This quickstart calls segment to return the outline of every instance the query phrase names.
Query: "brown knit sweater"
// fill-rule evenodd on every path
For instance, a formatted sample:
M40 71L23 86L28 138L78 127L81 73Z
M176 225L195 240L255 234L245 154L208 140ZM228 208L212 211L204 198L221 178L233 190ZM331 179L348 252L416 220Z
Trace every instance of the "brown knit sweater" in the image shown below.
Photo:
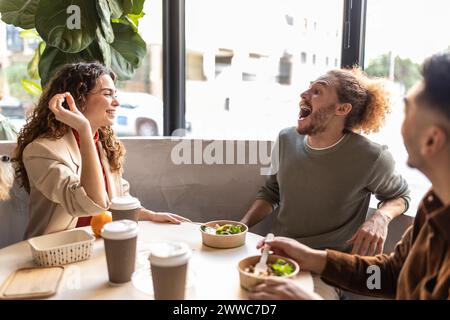
M422 201L413 225L405 233L392 254L388 255L384 254L373 257L363 257L356 255L351 255L331 250L327 251L328 255L325 269L321 279L330 284L355 293L388 298L405 299L450 299L450 206L445 206L431 190ZM378 269L379 271L379 283L375 278ZM372 267L368 267L374 264L380 268Z

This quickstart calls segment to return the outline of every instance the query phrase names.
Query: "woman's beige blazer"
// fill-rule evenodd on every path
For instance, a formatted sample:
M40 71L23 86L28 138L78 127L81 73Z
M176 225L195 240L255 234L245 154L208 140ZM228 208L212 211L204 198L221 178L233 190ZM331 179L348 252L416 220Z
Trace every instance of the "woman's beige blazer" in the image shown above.
M45 138L39 138L30 143L24 150L23 159L30 183L30 203L29 208L30 220L25 232L25 239L40 235L75 228L78 217L98 214L108 209L98 205L89 198L84 189L80 184L81 168L81 155L74 134L70 131L60 139L52 140ZM98 141L99 146L101 162L105 171L108 187L108 204L115 195L125 195L129 193L129 183L122 178L120 173L111 171L106 154Z

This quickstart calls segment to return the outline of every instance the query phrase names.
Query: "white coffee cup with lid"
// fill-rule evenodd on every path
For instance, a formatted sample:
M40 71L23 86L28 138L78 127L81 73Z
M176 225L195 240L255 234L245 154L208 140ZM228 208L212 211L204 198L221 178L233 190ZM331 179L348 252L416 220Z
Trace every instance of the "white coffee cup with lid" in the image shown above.
M102 230L102 236L104 240L105 252L107 263L109 281L112 283L117 284L129 282L135 269L136 247L138 232L138 226L137 222L130 220L118 220L105 224Z
M148 259L150 262L155 299L174 300L184 299L185 295L186 282L188 262L189 262L192 252L187 244L180 242L161 242L153 245Z
M112 214L113 221L126 219L136 221L136 223L139 219L139 212L142 207L140 202L138 198L131 196L117 196L112 199L109 209Z

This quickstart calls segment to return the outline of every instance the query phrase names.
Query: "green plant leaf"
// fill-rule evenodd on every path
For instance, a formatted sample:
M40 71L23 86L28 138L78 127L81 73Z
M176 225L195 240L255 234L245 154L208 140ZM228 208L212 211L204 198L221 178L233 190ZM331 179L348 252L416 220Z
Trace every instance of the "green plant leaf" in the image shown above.
M41 78L41 86L44 88L49 81L57 71L62 66L69 63L73 63L85 61L85 62L100 61L102 56L99 48L96 42L93 42L89 47L82 51L78 53L67 53L62 51L55 47L47 46L41 56L39 63L39 74Z
M98 28L96 33L96 37L97 43L101 52L102 57L102 61L106 67L111 68L111 48L110 46L104 38L102 32L101 34L100 28Z
M139 19L140 19L146 15L144 14L146 13L142 12L141 13L137 15L133 14L128 14L127 17L131 19L131 20L134 24L136 27L137 28L139 24Z
M39 79L39 62L43 52L45 48L46 47L45 42L41 41L36 49L32 58L29 62L27 68L28 75L33 79Z
M125 15L118 19L112 19L111 21L114 23L119 23L127 25L131 27L133 27L132 28L134 32L138 32L138 28L136 24L134 22L129 16L130 15Z
M142 12L145 0L123 0L123 10L124 14L133 14L137 15L141 13Z
M114 41L114 35L111 24L111 14L107 0L97 0L96 2L97 12L100 18L100 28L106 41L106 42L111 43Z
M126 80L132 77L136 68L140 66L146 54L146 44L137 32L135 32L131 26L117 23L112 24L115 36L115 40L111 45L111 67L118 76L120 80Z
M30 94L37 97L41 95L42 93L42 89L40 85L30 80L26 79L22 79L21 82L22 87Z
M111 13L111 17L112 19L116 19L120 18L123 14L123 0L107 0Z
M2 15L2 19L5 23L14 25L23 29L31 29L35 27L35 15L37 8L38 4L40 0L0 0L0 11Z
M34 29L23 30L19 32L19 36L23 38L24 39L41 39L41 38L36 30L33 28Z
M94 1L90 0L40 0L36 13L36 29L45 42L49 45L57 48L64 52L71 53L77 53L87 48L95 38L98 18L96 14L96 6ZM79 9L79 13L71 9ZM75 22L80 22L79 27Z

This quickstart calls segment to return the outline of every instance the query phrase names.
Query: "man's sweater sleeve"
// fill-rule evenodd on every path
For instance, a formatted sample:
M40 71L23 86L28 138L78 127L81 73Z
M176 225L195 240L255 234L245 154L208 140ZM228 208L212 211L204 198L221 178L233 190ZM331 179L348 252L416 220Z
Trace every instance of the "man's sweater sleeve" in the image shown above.
M278 183L276 175L270 175L272 176L268 176L265 185L261 187L259 191L256 196L257 199L261 199L265 200L270 203L271 203L274 208L275 209L278 205L280 200Z
M261 187L259 191L256 196L256 199L262 199L272 204L274 210L278 205L280 201L280 197L279 186L277 176L279 170L280 162L280 154L281 156L280 147L280 139L278 138L275 143L272 149L271 160L271 164L269 174L266 179L265 185Z
M412 226L405 233L392 254L388 255L382 254L372 257L364 257L356 255L352 255L332 250L327 250L327 260L325 268L321 276L324 281L329 284L351 292L364 295L388 298L395 298L397 282L400 271L411 247L412 235Z
M386 146L383 146L383 148L371 171L368 182L367 189L374 193L377 199L381 201L381 202L393 199L400 198L404 198L406 207L405 212L408 209L410 200L410 191L406 180L399 174L395 173L395 162L390 152L388 151Z

